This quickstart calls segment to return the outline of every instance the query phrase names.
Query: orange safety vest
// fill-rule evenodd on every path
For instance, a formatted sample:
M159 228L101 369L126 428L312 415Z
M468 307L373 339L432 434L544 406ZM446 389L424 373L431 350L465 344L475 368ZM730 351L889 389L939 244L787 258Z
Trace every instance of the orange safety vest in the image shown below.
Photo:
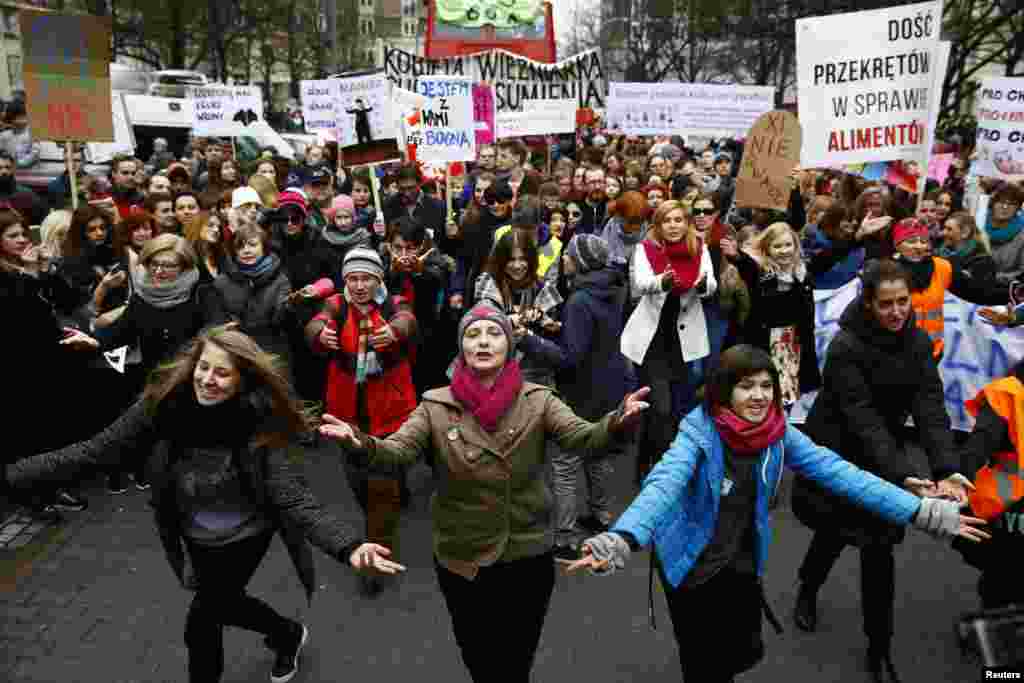
M992 458L991 463L980 468L974 478L976 490L968 494L971 508L976 516L988 520L996 519L1011 505L1024 497L1024 479L1020 476L1024 465L1024 454L1021 430L1024 426L1024 385L1015 377L1011 376L994 381L983 388L975 398L966 402L966 409L973 416L977 416L983 398L998 416L1006 420L1009 428L1009 438L1015 450L997 453Z
M912 292L911 299L916 318L917 326L928 334L933 346L933 357L938 358L942 355L944 348L944 302L945 294L952 284L953 278L951 264L943 258L933 257L934 267L933 275L926 289L916 292Z

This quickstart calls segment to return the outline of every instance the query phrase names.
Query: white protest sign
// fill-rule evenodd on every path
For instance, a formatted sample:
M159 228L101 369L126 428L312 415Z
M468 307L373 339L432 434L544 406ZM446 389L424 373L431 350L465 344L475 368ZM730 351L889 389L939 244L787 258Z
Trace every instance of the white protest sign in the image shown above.
M926 137L923 147L923 157L920 161L920 168L924 170L918 178L918 195L923 202L924 188L927 181L930 161L935 139L941 105L943 82L948 66L952 44L948 41L938 41L936 48L936 67L933 72L933 82L929 107L929 116L926 131Z
M964 407L964 402L975 397L982 387L995 379L1006 376L1015 364L1024 358L1024 328L1009 329L988 324L978 314L979 307L947 293L944 302L944 353L939 365L939 370L943 383L947 411L954 429L969 431L973 426L973 420ZM856 279L837 290L818 290L814 291L815 305L815 343L820 366L824 370L828 346L839 330L839 321L845 309L860 293L860 280ZM804 423L816 396L816 392L804 395L791 411L790 422Z
M320 80L304 80L300 81L301 102L305 128L308 133L315 133L321 131L333 138L338 125L335 113L335 106L338 96L338 81L334 79L322 79Z
M524 104L525 112L502 112L497 115L495 122L495 134L498 139L511 137L551 135L576 132L576 101L569 100L560 102L544 101L529 101Z
M123 94L119 92L112 92L112 107L114 138L114 142L87 142L85 146L88 160L92 163L97 164L109 162L118 154L126 153L131 154L135 152L136 143Z
M374 75L337 79L338 89L338 97L335 108L339 132L339 144L343 147L353 146L396 137L394 124L391 113L391 86L384 75Z
M472 93L473 80L466 77L440 76L419 77L416 91L427 99L422 108L422 137L417 149L417 158L429 162L444 162L467 161L475 159L475 126Z
M599 108L604 106L606 83L600 53L594 48L552 64L535 61L502 49L488 50L473 54L434 60L397 48L385 46L383 55L385 74L395 85L408 90L418 91L416 84L419 78L442 75L465 76L475 83L486 83L493 86L496 112L519 111L526 100L574 100L580 108Z
M677 83L610 83L606 119L608 128L627 134L640 135L672 135L682 133L688 136L718 137L722 136L743 137L761 115L773 109L775 105L775 88L767 86L718 85Z
M413 146L418 147L422 141L422 110L428 99L422 95L392 85L391 91L392 103L392 111L396 121L396 129L401 131L402 140L405 147Z
M1017 180L1024 175L1024 78L984 78L979 91L976 112L978 121L977 136L977 158L974 163L973 172L981 176L997 177L1010 180Z
M876 10L796 20L798 104L803 131L802 166L811 167L903 159L923 159L936 65L936 52L941 26L941 2L935 1Z
M232 86L214 85L188 88L188 101L192 114L191 118L193 131L196 136L234 137L246 135L248 127L257 122L264 120L263 100L260 88L253 86Z

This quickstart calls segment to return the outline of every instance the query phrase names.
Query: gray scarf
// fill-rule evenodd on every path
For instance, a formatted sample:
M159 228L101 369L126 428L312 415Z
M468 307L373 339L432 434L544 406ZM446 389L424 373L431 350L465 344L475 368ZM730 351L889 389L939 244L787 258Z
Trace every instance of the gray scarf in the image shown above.
M182 273L173 283L159 286L152 282L151 276L147 274L144 281L138 284L136 290L142 300L154 307L160 309L169 309L181 304L189 299L193 289L199 280L199 271L194 267Z
M323 230L321 234L326 241L334 247L345 249L358 246L371 247L371 236L369 231L365 228L361 227L347 233L328 227Z

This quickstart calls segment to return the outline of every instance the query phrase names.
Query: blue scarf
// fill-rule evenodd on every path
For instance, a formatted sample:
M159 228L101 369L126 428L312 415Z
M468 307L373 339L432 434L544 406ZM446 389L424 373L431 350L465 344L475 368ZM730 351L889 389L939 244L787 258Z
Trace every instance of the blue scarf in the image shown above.
M277 265L278 259L275 254L266 254L255 263L251 265L246 265L241 263L237 263L239 271L249 279L255 280L269 272Z
M1017 213L1004 228L993 228L991 216L986 226L986 230L993 246L1000 246L1014 240L1024 227L1024 215Z
M831 269L814 277L814 288L819 289L836 289L855 279L864 261L865 251L862 247L852 250L843 260L835 264ZM824 250L832 248L832 241L812 224L808 229L802 244L804 251L808 258Z
M958 247L950 249L944 245L937 248L937 255L947 260L957 260L965 258L973 252L977 246L977 241L973 239L961 242Z

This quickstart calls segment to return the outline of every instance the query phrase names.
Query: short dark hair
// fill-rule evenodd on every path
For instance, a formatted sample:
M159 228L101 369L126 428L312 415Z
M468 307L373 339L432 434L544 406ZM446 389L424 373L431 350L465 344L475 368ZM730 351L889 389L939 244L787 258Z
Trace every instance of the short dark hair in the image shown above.
M1014 203L1019 207L1024 201L1024 191L1011 183L1007 183L993 193L991 200L993 204L1002 201L1008 201Z
M185 197L192 197L196 202L197 206L201 205L199 197L197 193L191 190L184 190L174 195L173 200L175 209L178 199Z
M154 193L147 196L143 204L145 211L151 214L155 214L156 208L159 203L170 202L173 209L174 199L169 193Z
M422 245L428 238L427 228L423 222L407 217L402 217L389 226L387 241L390 243L396 237L400 237L405 241L415 245Z
M528 151L525 145L517 139L514 138L502 139L497 145L497 149L511 150L516 156L520 163L522 164L527 155Z
M771 376L773 384L773 401L778 409L782 410L782 394L778 371L769 353L763 349L747 344L741 344L729 348L720 355L718 362L705 386L705 407L708 414L713 416L722 407L730 406L734 388L745 378L765 371Z
M906 284L909 290L911 286L911 280L908 271L900 264L892 259L873 259L868 261L864 268L861 276L862 288L862 298L866 305L874 301L883 282L902 281Z

